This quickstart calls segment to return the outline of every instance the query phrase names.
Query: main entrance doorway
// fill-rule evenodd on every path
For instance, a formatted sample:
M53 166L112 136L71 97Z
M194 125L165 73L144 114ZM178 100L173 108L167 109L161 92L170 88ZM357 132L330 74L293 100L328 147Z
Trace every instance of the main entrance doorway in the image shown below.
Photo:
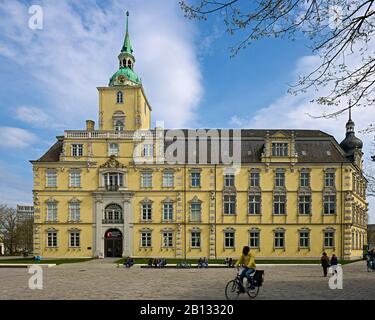
M123 236L121 232L117 229L109 229L105 234L105 240L104 238L105 244L105 257L122 257L123 247Z

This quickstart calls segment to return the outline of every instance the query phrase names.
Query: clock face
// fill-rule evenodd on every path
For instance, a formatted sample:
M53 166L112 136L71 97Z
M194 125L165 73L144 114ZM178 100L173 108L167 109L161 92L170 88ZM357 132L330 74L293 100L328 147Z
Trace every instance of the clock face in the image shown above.
M125 81L125 77L122 75L121 74L118 78L118 80L120 83L124 83Z

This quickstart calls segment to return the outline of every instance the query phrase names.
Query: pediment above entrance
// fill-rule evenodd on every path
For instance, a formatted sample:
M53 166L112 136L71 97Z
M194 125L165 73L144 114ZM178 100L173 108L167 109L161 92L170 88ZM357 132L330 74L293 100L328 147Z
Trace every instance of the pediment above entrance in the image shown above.
M111 156L105 163L100 166L100 168L126 168L126 166L121 163L117 160L115 156Z

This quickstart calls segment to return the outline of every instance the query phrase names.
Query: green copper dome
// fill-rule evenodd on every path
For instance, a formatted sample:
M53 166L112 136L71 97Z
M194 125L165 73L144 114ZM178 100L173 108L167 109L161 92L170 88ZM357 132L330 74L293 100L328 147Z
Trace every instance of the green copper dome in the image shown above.
M116 80L121 75L125 76L125 78L137 84L141 84L141 81L137 74L134 71L127 67L123 68L121 68L111 77L109 85L112 86Z

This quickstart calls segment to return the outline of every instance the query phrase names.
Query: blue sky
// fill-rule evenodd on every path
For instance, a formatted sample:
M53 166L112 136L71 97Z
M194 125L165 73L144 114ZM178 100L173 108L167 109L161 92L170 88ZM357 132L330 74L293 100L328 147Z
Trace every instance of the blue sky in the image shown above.
M167 127L236 127L259 128L301 128L320 129L334 135L339 142L344 138L346 116L328 120L315 120L307 116L306 112L320 115L325 110L309 102L317 93L311 92L295 97L287 93L288 84L295 83L298 75L305 73L319 61L308 48L308 43L301 35L294 43L287 39L265 39L257 42L230 59L230 47L242 37L227 35L221 17L214 17L206 21L193 21L184 18L175 0L89 1L36 1L0 0L0 100L0 201L12 205L19 203L32 203L32 168L28 160L37 159L53 144L56 135L61 135L65 129L84 129L86 119L97 120L97 86L107 85L109 78L117 69L117 57L124 37L124 11L130 10L130 33L137 60L135 68L142 80L153 109L153 120L164 120ZM43 9L43 30L28 29L29 6L38 3ZM358 129L366 128L369 118L375 118L372 109L353 115ZM373 136L358 135L365 141L365 156L366 166L370 165L369 158Z

